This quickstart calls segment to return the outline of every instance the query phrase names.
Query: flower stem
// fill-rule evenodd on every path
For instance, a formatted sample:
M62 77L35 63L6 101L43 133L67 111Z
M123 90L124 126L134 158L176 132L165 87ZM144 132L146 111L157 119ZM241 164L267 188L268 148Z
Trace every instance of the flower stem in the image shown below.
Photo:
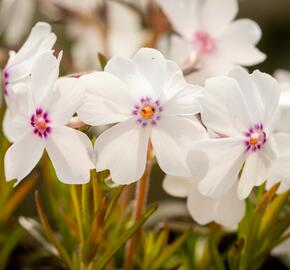
M75 214L77 222L78 228L79 236L81 247L83 246L84 242L84 236L82 219L81 214L81 207L80 209L81 204L78 192L77 187L76 185L70 185L70 191L73 204L74 210L75 208Z
M139 219L140 219L143 214L147 202L149 183L152 167L153 154L152 147L150 141L148 145L147 155L147 159L145 171L141 179L137 182L136 186L135 197L135 206L133 216L133 222L135 223ZM131 270L133 267L133 262L134 252L138 249L138 245L141 233L141 229L135 234L130 241L127 242L126 250L125 255L125 265L124 270Z

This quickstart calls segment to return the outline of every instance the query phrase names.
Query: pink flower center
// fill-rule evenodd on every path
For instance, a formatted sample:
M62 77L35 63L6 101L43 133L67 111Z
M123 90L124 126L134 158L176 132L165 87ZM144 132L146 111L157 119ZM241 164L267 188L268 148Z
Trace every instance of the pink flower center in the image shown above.
M161 106L160 101L152 101L152 97L142 97L141 99L140 97L140 102L133 107L132 111L132 115L136 116L137 120L138 123L142 125L142 127L146 127L149 124L155 126L160 119L161 113L163 111L163 107Z
M194 35L193 40L193 44L196 45L201 53L211 53L215 48L215 42L213 38L207 33L203 31L197 31Z
M49 117L47 112L45 112L42 108L38 108L32 116L31 115L30 123L33 128L33 130L34 134L42 138L42 137L47 138L48 134L51 133L51 129Z
M267 136L263 128L263 126L260 122L260 124L257 124L250 128L245 134L246 139L245 141L246 151L256 152L254 151L259 150L260 150L263 145L267 142Z

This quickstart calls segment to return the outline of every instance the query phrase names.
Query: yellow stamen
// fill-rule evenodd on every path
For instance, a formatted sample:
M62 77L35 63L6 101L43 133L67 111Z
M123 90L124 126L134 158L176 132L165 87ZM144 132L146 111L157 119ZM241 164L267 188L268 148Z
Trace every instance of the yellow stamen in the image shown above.
M141 116L145 119L151 119L153 116L155 112L155 109L150 105L145 105L141 110L140 115L141 113Z

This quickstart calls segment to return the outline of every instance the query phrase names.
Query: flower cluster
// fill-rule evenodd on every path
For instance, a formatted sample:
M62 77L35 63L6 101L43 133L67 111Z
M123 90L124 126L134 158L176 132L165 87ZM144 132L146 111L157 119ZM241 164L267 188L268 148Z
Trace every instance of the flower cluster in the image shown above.
M186 197L189 211L196 221L203 224L213 221L229 226L238 222L244 214L244 201L253 189L266 181L283 183L283 188L290 188L290 171L287 166L290 161L290 135L283 114L288 113L288 107L280 96L280 86L274 78L257 70L251 74L237 65L252 65L265 59L264 55L255 47L261 35L259 27L250 20L232 21L237 12L237 1L223 0L223 5L215 0L207 0L202 4L198 1L184 1L159 0L160 4L171 21L173 28L181 35L173 37L173 47L180 61L187 64L198 63L199 70L186 82L181 68L174 62L165 58L157 49L141 48L132 59L119 56L112 57L106 65L104 71L91 72L78 78L59 77L59 67L62 56L61 51L56 58L52 49L57 38L47 23L36 23L27 40L18 52L12 52L3 73L4 92L7 108L3 125L5 134L12 144L5 155L5 173L7 181L17 179L16 185L28 175L37 164L46 149L60 181L70 184L83 184L90 180L90 168L99 171L109 170L113 182L124 186L137 181L144 174L148 152L152 150L161 169L166 175L163 184L165 190L173 196ZM76 114L84 124L92 126L114 125L97 137L93 147L89 137L84 133L71 127L70 120ZM207 79L203 86L198 86L197 76ZM215 12L222 7L227 7L223 12ZM216 27L223 30L215 33Z

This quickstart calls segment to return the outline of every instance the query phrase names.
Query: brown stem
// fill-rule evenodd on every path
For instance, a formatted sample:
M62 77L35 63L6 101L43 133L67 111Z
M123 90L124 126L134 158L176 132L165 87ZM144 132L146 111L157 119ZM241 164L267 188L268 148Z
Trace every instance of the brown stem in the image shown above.
M135 206L133 216L133 221L136 222L143 214L147 201L147 199L149 184L150 175L151 175L153 155L152 146L150 142L149 142L148 146L147 155L147 161L145 171L141 179L137 182L136 186L135 197ZM136 233L128 243L127 243L125 255L125 265L124 270L131 270L133 267L133 261L134 253L138 249L138 245L141 234L141 230L140 230L136 232Z

